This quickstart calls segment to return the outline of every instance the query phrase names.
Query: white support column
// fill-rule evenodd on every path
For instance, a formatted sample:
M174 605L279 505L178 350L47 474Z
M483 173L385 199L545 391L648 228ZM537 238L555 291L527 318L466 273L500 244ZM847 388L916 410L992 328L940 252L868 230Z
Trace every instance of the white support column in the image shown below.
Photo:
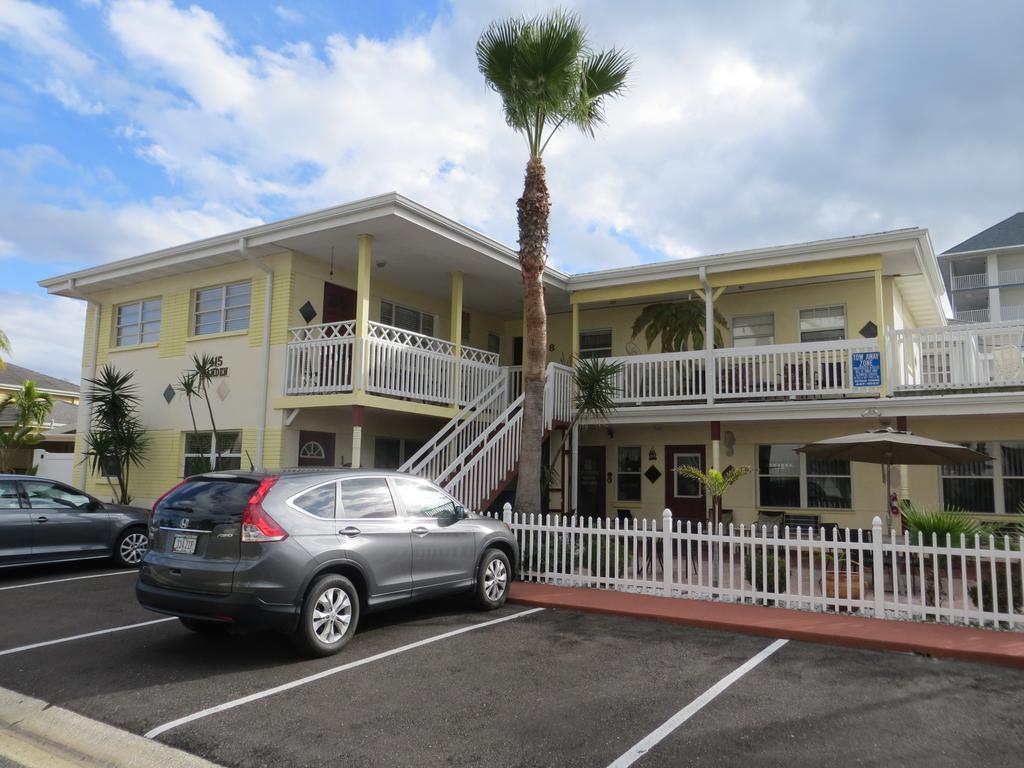
M705 304L705 380L707 404L712 405L715 400L716 383L717 383L715 366L714 351L714 293L708 281L706 268L702 265L699 269L700 280L703 286L703 296Z
M351 468L361 468L361 455L362 433L364 418L364 407L360 405L354 405L351 410L352 430L352 453Z
M464 277L462 271L454 271L451 275L451 313L450 332L455 360L452 387L452 401L457 408L461 405L462 376L462 326Z
M988 282L989 314L989 320L996 323L1002 319L1000 290L999 285L998 258L996 254L988 254L986 260L986 266Z
M578 477L579 455L579 426L578 423L573 426L572 434L571 479L571 507L570 512L574 514L578 507Z

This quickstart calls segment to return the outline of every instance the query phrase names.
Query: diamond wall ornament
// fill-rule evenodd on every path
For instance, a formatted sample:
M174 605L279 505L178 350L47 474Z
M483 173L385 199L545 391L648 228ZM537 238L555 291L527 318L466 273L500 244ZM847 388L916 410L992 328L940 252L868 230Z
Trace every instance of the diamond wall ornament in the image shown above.
M653 465L648 468L644 474L647 479L653 484L659 479L661 478L662 474L655 465Z
M307 300L298 310L304 321L308 324L318 315L313 305Z
M172 385L169 384L163 392L163 396L167 404L170 404L175 396L175 391Z
M873 322L869 321L858 331L863 338L877 338L878 332L877 325Z
M224 401L230 392L230 388L226 381L222 381L216 389L216 393L222 402Z

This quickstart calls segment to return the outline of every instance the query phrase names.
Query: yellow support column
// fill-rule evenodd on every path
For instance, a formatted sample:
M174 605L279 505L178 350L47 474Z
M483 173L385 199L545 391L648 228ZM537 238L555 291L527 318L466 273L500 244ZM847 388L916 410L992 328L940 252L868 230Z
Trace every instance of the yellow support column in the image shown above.
M360 234L358 239L357 294L356 300L354 378L353 382L354 390L358 392L365 391L366 367L366 357L365 350L369 327L370 305L370 282L372 262L372 244L373 236L368 234Z
M453 271L451 277L451 340L453 344L455 361L452 385L452 402L458 407L461 403L462 375L462 323L464 274L460 271Z
M579 322L580 318L579 313L579 306L576 302L572 304L571 347L571 353L573 362L579 358Z

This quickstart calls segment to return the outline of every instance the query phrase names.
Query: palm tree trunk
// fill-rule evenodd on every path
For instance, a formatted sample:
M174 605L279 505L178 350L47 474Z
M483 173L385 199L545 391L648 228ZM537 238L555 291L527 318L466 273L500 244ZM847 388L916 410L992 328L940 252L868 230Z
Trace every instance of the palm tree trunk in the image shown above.
M516 497L517 511L524 514L538 514L543 513L541 495L541 474L544 407L544 382L547 351L547 323L543 286L543 273L546 261L550 204L542 159L535 155L527 163L523 195L517 202L521 270L523 282L523 299L526 327L524 377L524 403L519 468Z

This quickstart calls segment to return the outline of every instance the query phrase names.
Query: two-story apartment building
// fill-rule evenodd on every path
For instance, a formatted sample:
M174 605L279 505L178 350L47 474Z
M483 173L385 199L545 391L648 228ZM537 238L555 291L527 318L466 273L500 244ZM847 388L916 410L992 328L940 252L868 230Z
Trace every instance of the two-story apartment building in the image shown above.
M1024 320L1024 211L1013 215L944 252L939 259L956 319L963 322L982 323Z
M753 471L729 491L724 503L738 523L777 513L808 515L843 525L863 525L887 506L878 466L810 460L794 450L802 443L889 424L935 438L980 444L996 460L986 466L905 468L899 475L900 494L926 506L956 505L987 515L1013 512L1024 495L1024 372L1021 355L1023 327L948 327L943 281L926 229L889 232L572 275L551 268L546 275L549 339L546 421L555 447L552 510L590 515L657 518L667 506L680 518L704 519L708 501L674 470L682 464L750 466ZM518 453L523 327L519 270L515 251L399 195L390 194L42 281L49 292L89 301L82 374L106 362L136 372L152 445L145 470L132 476L133 493L149 501L205 460L223 467L314 465L399 467L437 480L471 507L489 507L514 478ZM723 346L667 353L631 335L635 318L649 303L698 301L708 329L720 315ZM571 364L580 357L613 357L619 364L617 407L609 422L572 428ZM195 352L218 356L222 373L212 393L219 434L212 436L205 408L196 408L196 427L176 382ZM80 482L101 495L105 485L82 467ZM83 433L90 417L87 402L78 429Z

